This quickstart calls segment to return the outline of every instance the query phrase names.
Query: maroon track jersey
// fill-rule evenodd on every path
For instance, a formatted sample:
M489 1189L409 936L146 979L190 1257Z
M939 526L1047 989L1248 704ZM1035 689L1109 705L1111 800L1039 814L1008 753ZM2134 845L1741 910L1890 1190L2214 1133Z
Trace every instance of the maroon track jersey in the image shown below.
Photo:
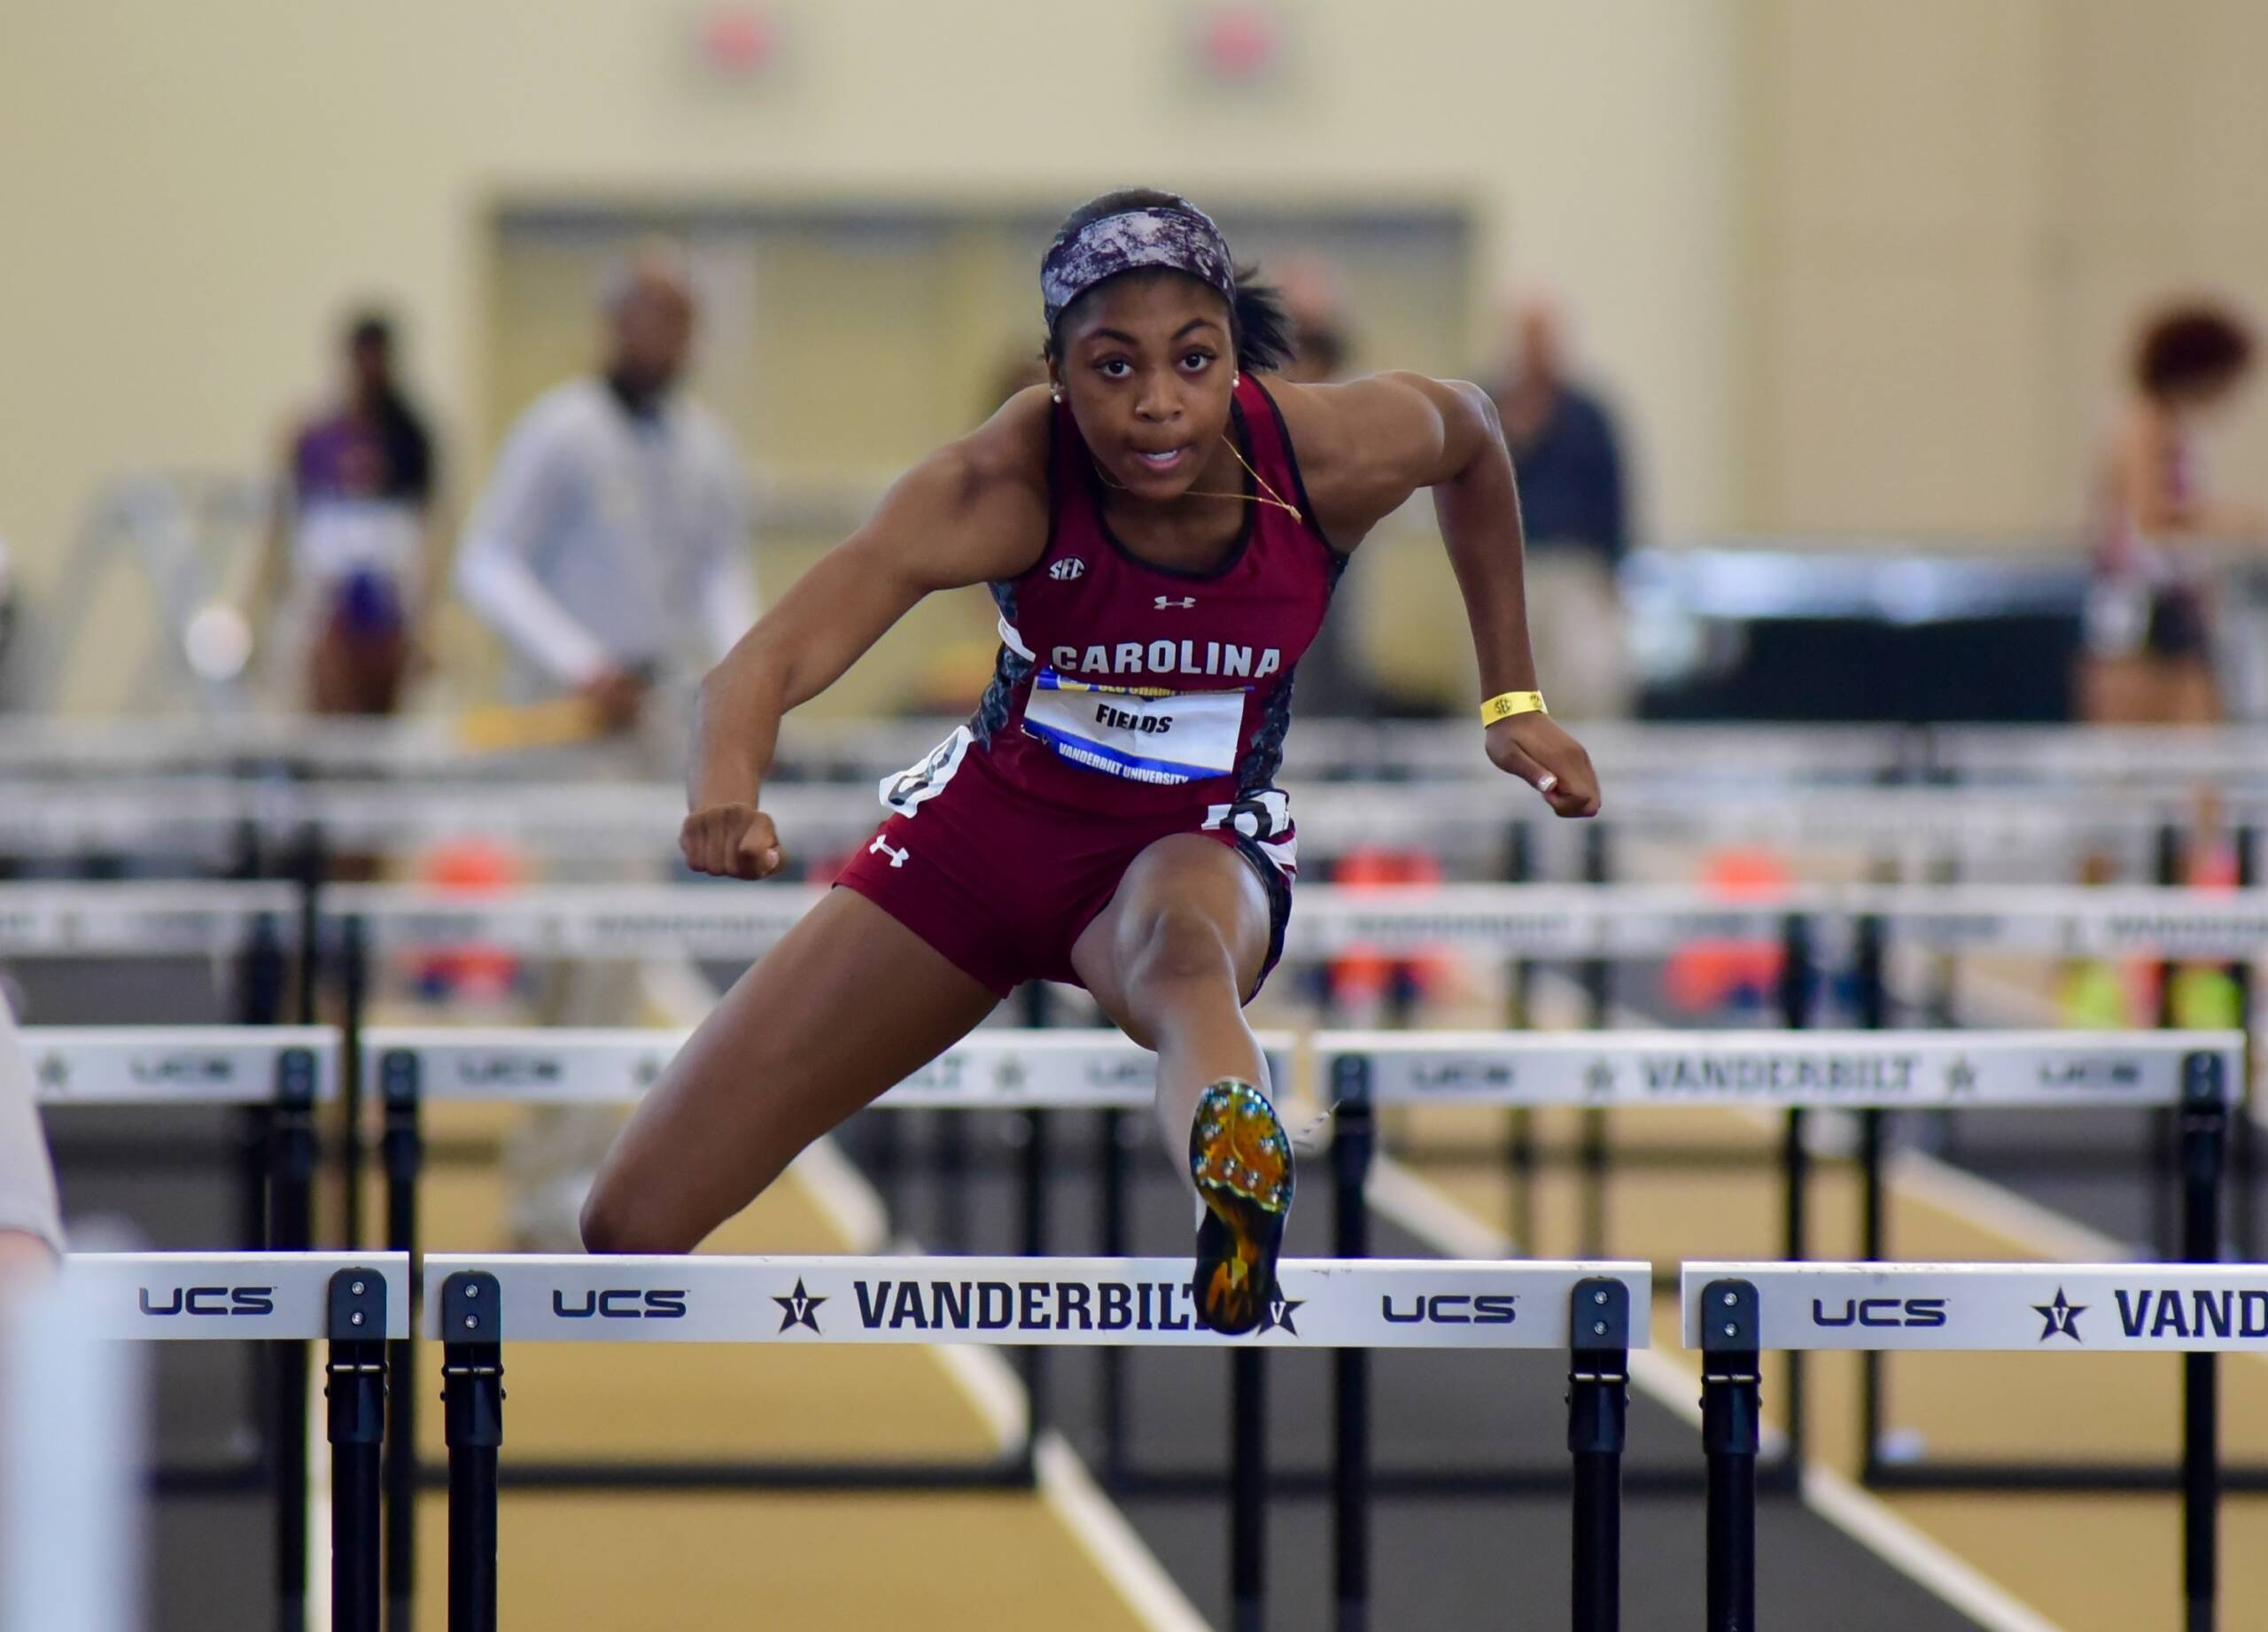
M1247 376L1235 388L1230 431L1264 489L1247 477L1244 528L1218 569L1193 573L1144 563L1114 538L1102 510L1103 481L1067 406L1053 414L1049 539L1040 560L1019 578L992 583L1002 641L992 680L975 716L921 763L882 783L882 802L895 813L837 881L871 897L971 973L1003 992L1021 978L1070 980L1069 945L1108 901L1126 865L1148 843L1176 832L1201 833L1232 845L1254 862L1270 898L1278 951L1297 851L1286 797L1273 786L1290 720L1294 667L1319 627L1344 562L1316 526L1282 417L1265 388ZM945 878L936 888L917 882L915 859L927 850ZM1298 508L1300 517L1260 501L1265 491Z

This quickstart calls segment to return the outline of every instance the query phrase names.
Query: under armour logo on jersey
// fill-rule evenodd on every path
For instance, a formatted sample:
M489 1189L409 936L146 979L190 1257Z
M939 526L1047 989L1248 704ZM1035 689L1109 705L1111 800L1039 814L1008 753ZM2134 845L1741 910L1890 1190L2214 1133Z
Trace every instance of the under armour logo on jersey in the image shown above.
M1154 598L1154 608L1161 610L1177 608L1186 609L1194 607L1197 602L1194 596L1176 598L1161 595Z
M894 849L882 835L877 835L870 845L868 853L881 853L889 856L890 867L894 869L902 867L910 858L910 849Z
M1049 568L1049 577L1060 582L1076 579L1084 575L1087 566L1082 558L1068 557L1056 562Z

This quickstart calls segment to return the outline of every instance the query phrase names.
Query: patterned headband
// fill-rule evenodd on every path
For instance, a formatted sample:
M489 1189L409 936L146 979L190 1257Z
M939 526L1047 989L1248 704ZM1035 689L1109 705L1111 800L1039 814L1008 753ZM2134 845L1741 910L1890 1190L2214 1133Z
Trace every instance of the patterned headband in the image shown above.
M1212 219L1183 200L1171 206L1136 209L1099 218L1068 236L1059 235L1042 259L1041 281L1045 323L1052 330L1062 310L1093 285L1119 274L1143 268L1163 268L1180 271L1204 281L1233 304L1235 289L1232 263L1226 243Z

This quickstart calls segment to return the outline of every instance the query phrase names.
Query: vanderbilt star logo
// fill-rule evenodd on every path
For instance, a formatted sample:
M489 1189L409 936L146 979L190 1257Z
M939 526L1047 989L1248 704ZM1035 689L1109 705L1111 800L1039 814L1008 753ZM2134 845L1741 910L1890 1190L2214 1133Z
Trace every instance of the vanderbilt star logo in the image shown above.
M2064 1291L2060 1286L2051 1304L2031 1306L2043 1318L2045 1325L2039 1341L2044 1343L2058 1334L2068 1337L2076 1343L2084 1341L2077 1325L2078 1318L2088 1306L2072 1304L2068 1300Z
M1593 1061L1587 1069L1584 1076L1585 1092L1594 1096L1604 1097L1612 1092L1616 1080L1615 1071L1610 1061L1603 1057Z
M634 1084L641 1089L650 1087L660 1076L663 1063L654 1056L641 1056L636 1061L632 1073Z
M1946 1086L1950 1093L1959 1095L1973 1093L1977 1088L1977 1072L1973 1064L1965 1057L1957 1057L1946 1069Z
M816 1317L817 1309L829 1299L809 1294L799 1277L792 1293L785 1295L775 1295L771 1299L783 1309L783 1317L780 1330L782 1333L800 1325L818 1333L820 1330Z
M59 1054L50 1053L43 1057L37 1069L37 1075L42 1084L51 1089L59 1090L68 1085L71 1073L68 1061Z
M1270 1300L1259 1328L1261 1333L1279 1329L1294 1337L1299 1336L1293 1318L1296 1309L1303 1306L1305 1300L1292 1300L1279 1296Z

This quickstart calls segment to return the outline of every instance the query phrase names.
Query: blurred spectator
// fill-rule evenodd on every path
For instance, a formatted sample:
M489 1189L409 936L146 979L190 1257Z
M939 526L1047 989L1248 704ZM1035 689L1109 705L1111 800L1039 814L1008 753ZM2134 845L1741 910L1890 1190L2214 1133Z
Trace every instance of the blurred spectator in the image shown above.
M54 1174L35 1107L34 1075L6 997L0 995L0 1280L27 1265L43 1265L64 1251L64 1241Z
M1618 432L1602 401L1572 379L1565 318L1555 302L1529 295L1513 307L1516 352L1495 396L1515 469L1526 550L1529 620L1539 674L1552 711L1579 718L1611 717L1627 712L1632 690L1614 573L1628 545L1627 505Z
M247 620L301 676L303 706L318 713L383 714L396 709L416 633L424 626L437 574L436 462L429 431L396 383L392 325L384 315L366 312L352 320L342 335L345 387L337 404L313 416L291 433L284 454L279 495L252 593Z
M1345 377L1351 368L1354 349L1338 276L1327 263L1315 258L1293 258L1272 269L1292 323L1293 359L1282 371L1284 377L1303 384L1325 383Z
M2256 543L2268 534L2268 521L2258 509L2210 492L2202 461L2203 432L2235 400L2250 376L2255 341L2249 327L2232 312L2196 301L2165 307L2145 322L2132 358L2131 396L2104 451L2095 558L2096 587L2089 609L2088 659L2082 676L2082 713L2097 721L2195 723L2215 720L2222 711L2215 679L2208 566L2196 546L2205 541Z
M1332 609L1298 665L1298 697L1304 717L1370 717L1378 711L1378 689L1363 660L1361 638L1367 572L1377 556L1375 551L1351 556L1333 590ZM1354 350L1337 275L1328 264L1314 257L1293 257L1270 268L1291 322L1292 358L1281 372L1285 378L1302 384L1325 384L1344 377Z
M465 533L456 579L466 602L509 643L516 664L507 688L517 701L579 691L612 727L633 724L652 683L697 676L734 643L757 616L746 477L723 424L677 389L689 357L696 313L694 291L681 255L663 246L647 246L610 283L604 296L605 349L600 372L558 385L529 407L510 432Z
M1518 348L1505 382L1495 394L1518 477L1524 530L1529 544L1595 550L1609 565L1618 563L1628 544L1624 486L1617 431L1603 403L1570 379L1565 318L1555 304L1539 296L1521 299L1514 313Z

